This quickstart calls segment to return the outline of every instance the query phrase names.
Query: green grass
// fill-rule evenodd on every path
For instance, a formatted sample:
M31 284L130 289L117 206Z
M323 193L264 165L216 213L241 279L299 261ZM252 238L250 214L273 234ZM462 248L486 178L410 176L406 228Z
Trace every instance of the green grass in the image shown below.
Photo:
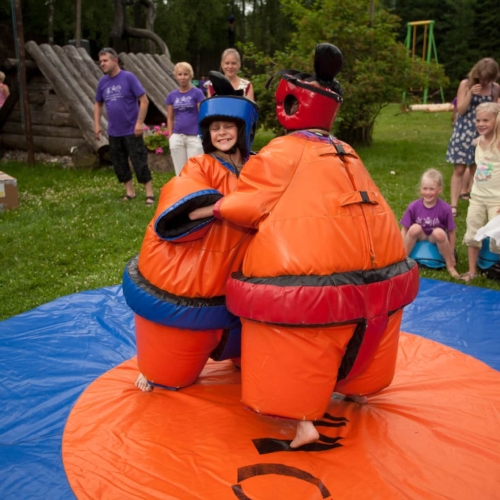
M33 170L21 163L2 163L0 169L17 178L20 197L19 209L0 213L0 232L2 239L0 254L0 267L3 271L0 286L0 319L4 319L64 295L120 283L123 269L128 259L139 252L145 229L153 214L153 209L145 206L145 192L141 185L137 188L138 198L129 202L120 202L124 192L111 169L89 170L64 169L56 165L37 165ZM166 174L155 174L153 184L156 193L170 176Z
M139 252L145 229L153 214L153 209L145 207L145 194L142 186L137 187L138 198L130 202L120 202L124 190L117 181L112 169L82 170L64 168L58 165L37 165L33 170L22 163L0 163L0 169L17 178L20 197L19 209L0 213L0 233L2 237L0 251L0 320L25 311L61 296L120 283L124 266L129 259ZM453 167L445 163L445 152L451 132L450 114L417 112L400 114L398 106L394 105L385 108L377 123L372 147L357 150L362 159L392 207L399 221L409 202L416 198L419 179L423 171L432 167L441 169L446 179L445 199L449 200L449 181ZM464 233L467 203L461 200L457 222L457 248L459 255L458 272L467 271L466 248L460 243ZM421 276L452 282L447 272L422 270ZM254 149L259 149L273 137L270 132L258 131ZM474 285L500 290L500 283L478 277ZM156 194L170 175L155 173L153 179Z

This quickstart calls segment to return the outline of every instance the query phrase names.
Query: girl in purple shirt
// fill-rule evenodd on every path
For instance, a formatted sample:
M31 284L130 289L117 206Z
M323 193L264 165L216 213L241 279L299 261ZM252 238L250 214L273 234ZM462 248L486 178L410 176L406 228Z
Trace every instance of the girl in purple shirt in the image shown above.
M193 75L193 70L190 64L186 62L180 62L175 65L174 70L174 75L179 85L178 89L170 92L166 99L167 115L167 124L169 135L169 145L176 175L179 175L183 167L189 158L203 154L202 142L198 136L198 113L200 104L205 98L201 90L193 86L191 82Z
M420 191L421 199L411 202L401 220L402 227L401 232L403 237L407 255L409 256L417 242L426 240L437 245L439 251L445 260L447 269L451 276L457 279L461 277L455 268L456 263L454 253L456 235L455 230L456 226L450 205L438 198L443 189L443 179L441 173L434 169L429 169L423 174L420 184Z

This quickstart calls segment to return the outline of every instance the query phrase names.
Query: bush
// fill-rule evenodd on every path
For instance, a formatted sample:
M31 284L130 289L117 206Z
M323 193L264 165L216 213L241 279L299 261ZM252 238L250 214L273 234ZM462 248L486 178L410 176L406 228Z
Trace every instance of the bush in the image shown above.
M400 19L381 8L377 8L372 20L369 13L370 0L325 0L312 2L305 0L282 0L282 7L291 18L296 28L290 44L284 52L276 52L271 58L258 52L252 44L244 45L246 59L252 62L261 72L252 78L260 108L261 123L264 127L279 130L279 125L275 117L274 90L266 90L264 86L269 77L280 69L289 68L312 73L314 52L317 44L326 41L337 45L345 56L342 70L337 77L344 89L344 101L337 116L334 131L337 136L348 143L370 145L375 121L382 108L389 103L400 101L403 91L428 85L437 87L446 85L447 79L441 66L436 64L428 65L417 59L413 61L409 58L405 46L396 40Z
M168 140L169 134L165 123L162 123L161 126L157 125L151 128L146 126L143 138L147 149L158 154L169 154L169 142Z

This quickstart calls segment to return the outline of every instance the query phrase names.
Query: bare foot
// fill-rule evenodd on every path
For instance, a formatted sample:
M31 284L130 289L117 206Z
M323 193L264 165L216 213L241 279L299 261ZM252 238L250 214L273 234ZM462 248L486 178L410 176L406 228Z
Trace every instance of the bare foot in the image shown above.
M471 273L470 271L465 273L460 276L460 279L468 283L473 280L477 278L477 274L475 273Z
M153 389L151 385L148 382L146 378L143 374L139 374L139 375L135 383L136 386L140 389L145 392L151 392Z
M319 434L314 425L311 421L298 421L297 426L295 438L293 440L290 444L290 447L293 449L301 447L301 446L315 442L319 439Z
M455 267L447 267L447 269L450 275L455 279L460 279L460 274L456 271Z

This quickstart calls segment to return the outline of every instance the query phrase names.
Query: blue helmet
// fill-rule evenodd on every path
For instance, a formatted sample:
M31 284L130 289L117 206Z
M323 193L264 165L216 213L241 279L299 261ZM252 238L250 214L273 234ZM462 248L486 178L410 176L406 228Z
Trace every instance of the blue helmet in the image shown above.
M199 112L199 133L202 139L203 147L205 153L210 153L216 150L212 143L210 138L209 127L213 121L234 121L238 127L238 137L236 145L240 151L243 157L248 157L250 153L255 134L258 117L258 107L255 102L241 95L242 91L234 90L231 84L227 78L219 72L211 71L209 76L215 91L215 95L201 102Z

